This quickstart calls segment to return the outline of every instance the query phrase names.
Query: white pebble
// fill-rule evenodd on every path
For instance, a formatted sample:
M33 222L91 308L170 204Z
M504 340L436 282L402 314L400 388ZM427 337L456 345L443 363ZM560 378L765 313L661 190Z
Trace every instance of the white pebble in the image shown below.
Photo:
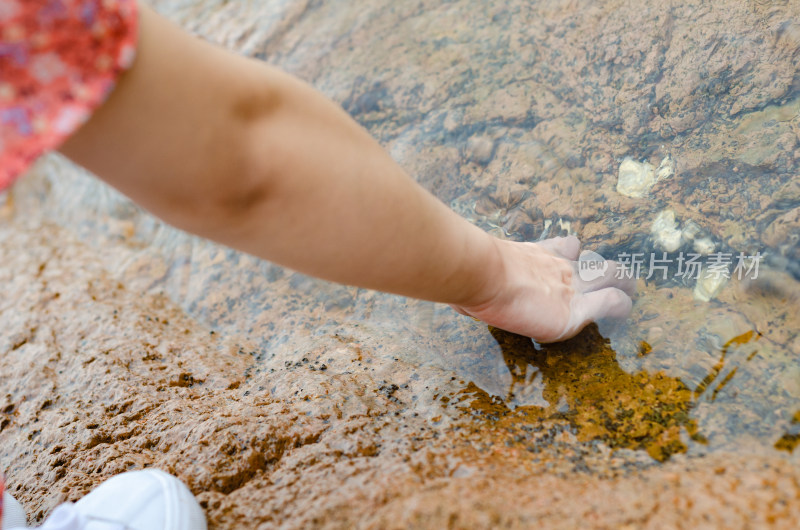
M655 172L656 181L658 181L672 177L675 174L676 166L675 162L671 155L668 155L662 159L662 160Z
M727 283L727 278L722 274L717 274L706 271L698 278L694 291L694 298L700 301L707 302L716 297Z
M656 246L667 252L674 252L681 246L682 240L682 231L678 229L674 210L667 209L659 213L652 225L651 230L651 234L654 240Z
M686 242L691 242L696 238L702 233L702 229L699 224L694 221L690 219L684 222L684 226L682 230L682 236Z
M708 237L704 237L695 240L693 244L693 250L697 253L703 255L708 255L713 253L716 247L715 243Z
M653 166L646 162L637 162L627 157L620 165L617 186L617 192L628 197L637 198L641 198L645 197L656 182L654 170Z

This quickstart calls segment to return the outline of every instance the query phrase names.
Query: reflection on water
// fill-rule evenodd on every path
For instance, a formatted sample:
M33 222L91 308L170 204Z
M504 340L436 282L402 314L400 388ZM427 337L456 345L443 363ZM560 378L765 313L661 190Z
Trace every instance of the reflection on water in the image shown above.
M571 342L535 349L530 342L486 328L443 307L316 281L164 228L108 190L58 163L44 164L39 178L22 184L18 196L22 211L44 210L44 215L84 235L131 288L169 293L193 315L227 333L241 335L260 346L258 371L275 370L313 348L327 348L338 334L358 343L375 364L397 358L413 365L423 379L445 371L454 381L440 392L457 394L462 380L473 382L470 391L485 398L520 422L556 418L571 423L582 440L601 440L613 447L642 448L659 461L675 453L793 451L800 435L797 413L800 396L800 235L800 80L795 59L800 53L800 3L673 3L664 11L621 0L592 6L564 1L485 3L474 0L401 5L391 1L309 4L295 17L291 1L270 5L271 13L257 3L227 4L238 16L208 19L197 12L226 4L209 0L194 9L165 0L155 4L193 29L301 75L339 102L380 140L409 172L458 212L499 237L524 241L572 232L603 255L660 250L651 226L663 211L672 211L684 238L678 251L694 249L689 230L719 252L765 255L759 279L727 282L708 303L694 298L694 282L679 278L643 281L628 324L608 332L608 344L591 331ZM627 158L657 167L665 158L674 162L674 171L638 199L617 194L618 167Z

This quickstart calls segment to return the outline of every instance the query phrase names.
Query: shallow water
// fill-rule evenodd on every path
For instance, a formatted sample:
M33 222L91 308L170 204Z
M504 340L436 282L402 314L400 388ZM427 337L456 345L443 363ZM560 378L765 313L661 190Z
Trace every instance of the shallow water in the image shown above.
M677 453L700 455L724 450L749 454L791 453L800 438L800 316L796 313L800 296L800 190L797 163L800 153L800 77L795 62L800 50L800 7L795 3L722 2L711 5L662 2L652 8L632 2L543 1L494 4L474 0L406 5L393 2L166 2L155 6L198 33L298 74L337 101L379 139L410 173L458 212L499 237L527 241L571 232L609 259L626 252L659 253L649 229L662 210L673 209L682 228L693 220L722 253L764 254L757 279L732 280L708 303L694 299L694 281L677 278L641 281L632 316L625 325L602 326L603 340L592 330L563 345L541 347L457 315L446 307L317 281L168 229L101 185L58 160L47 160L15 191L16 211L35 211L75 232L94 246L111 271L130 288L169 294L191 315L223 334L251 341L258 362L247 378L253 386L312 352L321 356L343 341L361 346L364 372L377 386L389 380L394 359L420 378L437 378L438 386L403 406L409 411L434 417L444 396L453 403L454 416L473 415L513 426L567 424L581 444L600 443L663 461ZM626 157L657 166L666 155L676 160L675 174L655 184L648 197L633 199L616 193L618 167ZM688 242L669 257L691 250Z

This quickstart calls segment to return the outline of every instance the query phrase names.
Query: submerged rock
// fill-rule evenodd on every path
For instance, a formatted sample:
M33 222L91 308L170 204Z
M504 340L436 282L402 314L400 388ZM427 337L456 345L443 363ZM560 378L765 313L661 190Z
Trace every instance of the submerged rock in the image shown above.
M656 181L655 171L652 165L646 162L637 162L627 157L620 165L617 186L617 192L628 197L635 198L641 198L646 197Z
M695 252L702 255L708 255L714 252L716 248L716 244L708 237L703 237L695 240L692 247Z
M706 231L696 222L690 219L685 222L681 230L681 236L684 243L691 244L694 252L701 255L708 255L714 252L716 248L716 244Z
M721 291L727 283L728 279L724 274L719 274L712 271L705 270L698 279L693 293L695 298L700 301L707 302L716 297Z
M701 237L703 230L701 226L693 220L689 219L690 220L685 221L684 225L682 229L682 236L685 241L690 242L694 241L697 238Z
M549 344L536 349L529 339L494 328L489 328L501 348L505 362L520 383L524 382L527 371L532 370L541 375L543 386L542 397L547 406L519 407L511 413L500 414L499 422L501 426L511 429L546 418L568 418L578 440L586 442L601 441L613 448L643 449L659 463L668 460L673 454L686 452L688 440L682 439L686 435L695 442L707 443L696 422L689 417L693 393L681 380L663 374L641 371L631 374L622 369L613 350L604 345L596 327L591 327L570 343ZM640 346L640 355L653 349L644 341ZM489 398L470 388L475 399Z
M581 339L539 351L524 343L516 357L500 351L484 327L411 301L305 281L198 242L164 238L162 227L120 211L105 189L68 176L76 172L59 163L39 186L29 177L20 181L14 197L28 223L38 214L91 243L87 250L52 229L0 227L4 268L3 336L0 340L0 448L9 488L39 520L61 501L74 500L115 472L154 465L181 475L206 509L211 528L406 527L508 528L646 525L664 527L794 527L800 516L800 453L793 442L800 426L792 422L800 389L789 367L800 351L795 298L780 294L797 290L796 216L781 218L798 207L796 127L786 103L795 99L800 2L716 2L699 11L692 3L670 3L668 17L656 4L604 3L580 10L569 1L496 3L477 10L475 2L422 3L252 2L154 0L154 6L197 34L249 56L256 55L305 78L350 110L420 183L473 219L478 197L495 229L530 241L564 217L596 246L634 251L662 208L674 204L681 238L683 250L713 233L717 247L772 250L770 259L781 260L780 283L750 282L748 291L723 287L715 304L686 304L692 290L670 282L646 288L623 335L616 361L602 344L592 349ZM601 175L611 178L628 152L635 160L643 199L658 193L665 206L596 194ZM718 370L719 349L751 324L766 335L755 358L733 348ZM142 292L163 290L218 331L216 335ZM729 336L707 341L700 327L719 319L735 321ZM681 167L654 157L652 148L667 145ZM696 424L709 439L705 448L688 435ZM134 220L137 240L128 242L120 226ZM522 188L531 196L513 206L506 198ZM707 278L697 287L701 294L715 291ZM691 233L692 218L704 227ZM241 354L236 344L253 341ZM672 453L672 462L652 465Z
M682 245L682 233L678 226L674 210L668 209L661 212L655 219L651 228L651 233L656 247L668 252L674 252Z
M492 138L481 135L470 137L467 144L467 156L469 160L478 164L485 165L491 160L494 147L494 142Z
M655 171L656 182L672 177L675 173L676 169L676 164L674 160L671 155L668 155L663 158L658 167Z
M659 181L672 177L675 173L676 164L670 154L662 159L657 169L647 162L638 162L630 158L626 158L620 165L617 186L617 192L623 195L634 198L642 198L647 196L654 185Z

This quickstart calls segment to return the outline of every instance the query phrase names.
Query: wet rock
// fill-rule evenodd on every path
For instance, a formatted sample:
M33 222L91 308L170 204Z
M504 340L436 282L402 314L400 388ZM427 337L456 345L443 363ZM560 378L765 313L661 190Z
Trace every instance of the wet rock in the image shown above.
M696 239L700 237L703 232L702 227L698 223L691 219L690 219L686 221L685 220L682 230L681 229L683 239L688 242L692 242Z
M736 251L763 248L765 234L783 271L770 283L740 291L732 281L711 304L693 303L688 281L643 286L630 321L609 338L617 356L598 339L505 356L483 326L428 304L298 280L282 270L193 238L182 238L145 214L121 215L117 195L59 162L46 165L46 177L24 179L15 191L17 224L0 226L5 334L0 334L0 455L11 487L38 520L61 500L74 500L113 473L152 464L172 471L191 484L215 529L262 527L607 527L642 526L794 527L800 515L796 412L800 389L791 368L798 356L797 280L790 219L767 229L798 206L796 110L799 3L722 1L711 3L596 3L587 7L566 1L494 3L478 10L473 1L435 2L247 2L154 0L154 6L202 37L288 69L344 105L418 181L466 216L501 235L507 227L516 239L536 239L543 231L589 233L597 245L623 251L649 251L648 232L655 214L669 204L687 248L706 237ZM616 191L616 159L659 160L668 151L672 160L652 168L660 202L628 199ZM170 386L177 373L193 376L195 384ZM520 187L531 194L518 205L511 199ZM758 328L748 345L732 340ZM688 435L695 427L708 439L705 445ZM253 342L245 356L234 346L243 340ZM712 332L714 321L737 323ZM691 218L703 224L690 236ZM79 234L89 250L68 236Z
M491 160L494 148L494 142L492 138L480 135L482 136L473 136L468 140L467 149L467 156L469 160L478 164L486 165Z
M620 165L617 186L617 192L623 195L634 198L642 198L648 196L651 190L656 183L662 180L669 179L675 175L676 165L674 160L671 155L667 155L662 160L656 169L649 162L638 162L627 157Z
M651 233L656 247L668 252L674 252L682 245L682 232L679 230L674 211L667 209L658 214L651 227Z
M652 165L646 162L637 162L627 157L620 165L617 186L617 192L628 197L637 198L641 198L646 197L656 181L655 171Z
M415 488L409 484L397 484L394 501L374 511L375 526L384 528L433 527L526 529L532 526L573 528L582 527L635 527L644 519L644 525L675 527L747 528L751 525L764 527L781 526L791 527L793 518L800 516L794 505L795 486L790 478L792 473L778 461L766 461L754 456L743 467L720 456L705 460L689 460L686 468L669 466L635 473L635 479L618 477L600 481L581 473L568 480L548 472L531 478L539 483L535 488L523 477L530 472L521 467L516 469L500 467L481 475L458 481L435 480ZM493 491L491 500L476 492ZM648 495L642 495L654 483L659 485ZM452 499L445 506L438 500L443 498ZM580 509L575 506L577 497L582 499ZM575 486L565 490L564 484L570 482ZM630 524L633 517L639 518L636 524ZM674 489L679 485L684 489L679 493ZM509 488L502 487L507 482L514 485ZM476 512L485 516L476 518Z
M674 454L685 452L687 448L680 438L682 430L686 430L691 438L703 444L704 439L696 424L688 418L692 393L681 381L667 377L662 373L650 374L642 372L630 374L620 368L613 351L604 346L593 325L571 343L549 345L537 350L529 339L495 329L491 332L500 345L507 365L512 367L519 382L525 381L525 372L535 367L541 375L544 383L543 396L549 406L543 409L539 407L519 407L512 413L505 414L501 424L528 423L534 418L564 416L571 422L580 441L602 440L611 447L644 448L655 460L664 461Z
M800 207L798 207L780 216L771 223L764 231L762 238L763 243L774 248L784 244L789 244L796 245L800 239Z
M655 177L656 181L667 179L675 175L676 168L676 164L674 160L671 155L666 155L668 156L664 157L655 171Z
M708 237L703 237L694 240L692 247L695 252L701 255L708 255L713 253L716 248L716 244Z
M719 274L705 269L697 280L693 293L694 297L699 301L708 302L719 294L728 282L728 277L723 274Z
M772 166L790 163L791 156L787 156L797 144L796 126L792 126L791 122L800 112L800 97L786 103L768 106L762 110L749 113L740 120L739 125L732 133L740 142L741 146L736 155L737 159L752 166Z
M793 179L784 184L774 195L775 201L791 204L796 203L800 203L800 181Z

